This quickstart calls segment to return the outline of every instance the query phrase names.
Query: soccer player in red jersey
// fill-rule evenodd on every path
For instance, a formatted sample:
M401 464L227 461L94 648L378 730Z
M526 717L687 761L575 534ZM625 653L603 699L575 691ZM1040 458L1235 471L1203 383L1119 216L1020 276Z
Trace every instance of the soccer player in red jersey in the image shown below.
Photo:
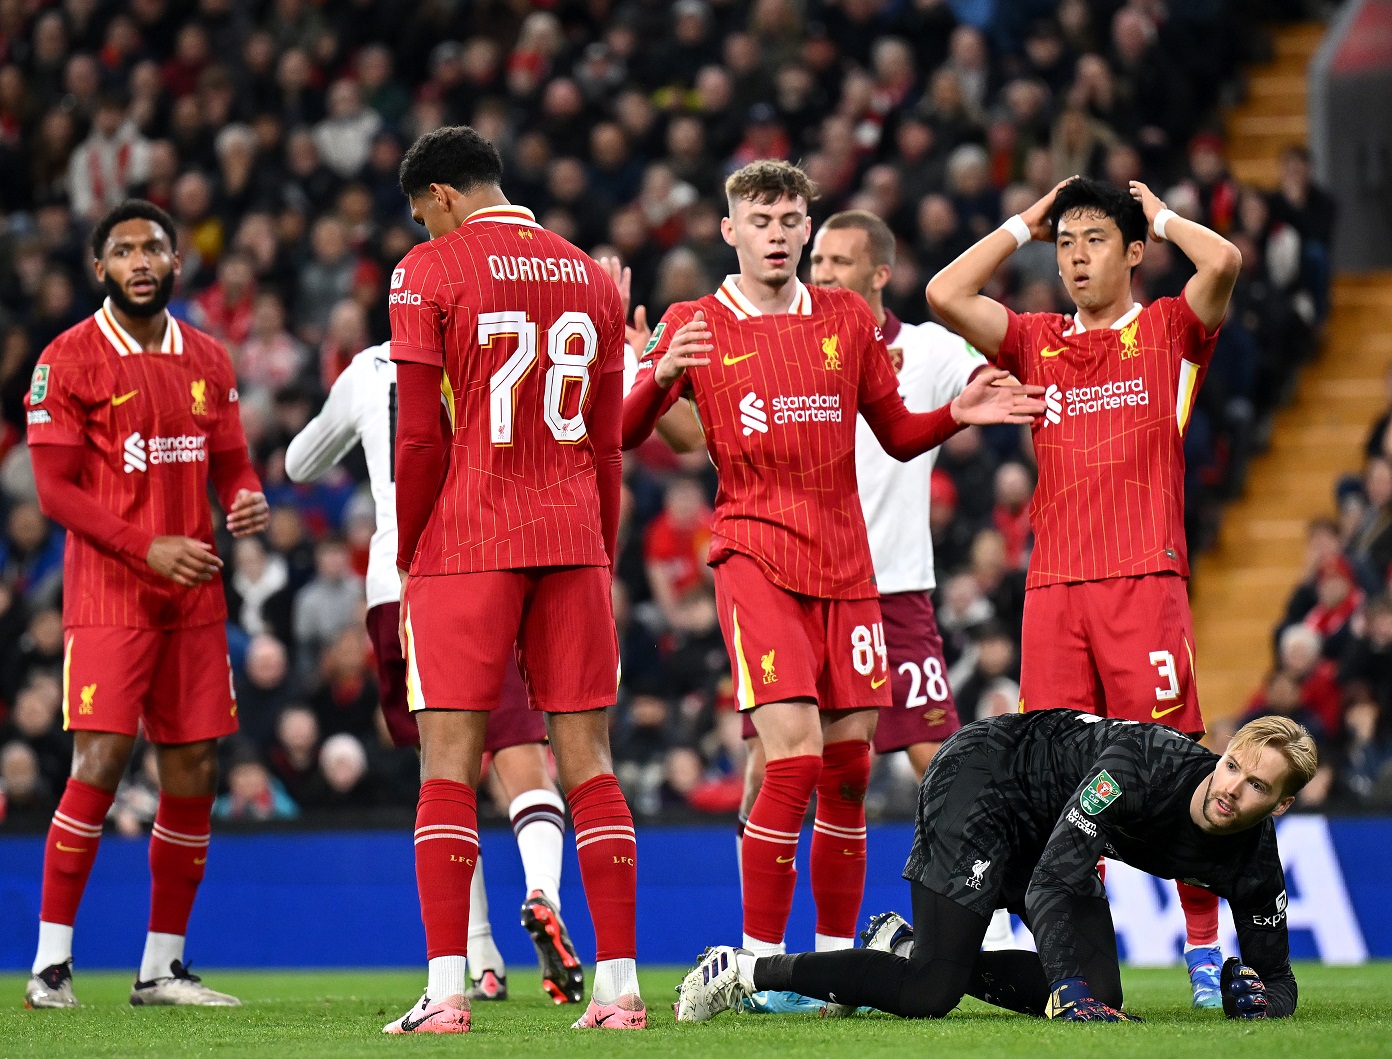
M928 283L928 301L952 328L1025 382L1046 386L1047 413L1032 426L1040 480L1029 511L1036 540L1028 571L1022 646L1021 709L1071 708L1101 716L1167 724L1197 737L1204 732L1194 673L1192 620L1187 599L1188 562L1183 522L1184 434L1242 263L1238 249L1215 232L1171 212L1142 182L1125 189L1077 177L1065 182L969 249ZM1071 317L1045 313L1017 314L979 292L999 266L1029 239L1055 242L1059 271L1076 311ZM1186 949L1195 1007L1219 1007L1218 898L1181 880L1179 890L1188 929ZM1197 269L1181 294L1141 306L1131 295L1131 273L1143 258L1147 235L1170 240Z
M869 742L878 709L891 701L886 650L865 525L857 495L855 461L856 412L863 414L887 453L903 461L933 448L967 422L1027 422L1044 407L1017 388L994 386L1006 373L985 370L948 406L912 415L904 406L884 339L863 298L848 290L807 288L795 276L810 230L807 208L816 191L804 172L785 162L760 160L734 173L725 186L731 214L723 223L724 236L737 250L741 273L727 278L716 294L672 306L657 327L624 409L624 445L643 442L657 420L683 395L693 399L719 479L711 552L721 625L735 672L739 706L751 712L768 757L764 781L746 826L741 856L745 946L764 955L781 951L796 877L794 863L801 824L815 789L826 832L848 864L839 902L827 910L826 936L853 937L865 875L864 794L869 772Z
M502 162L495 148L468 127L446 127L419 138L401 162L400 185L432 239L414 248L391 274L390 308L398 387L397 509L403 652L407 660L409 703L421 733L422 779L415 836L416 864L430 975L423 999L384 1032L468 1032L470 1021L465 978L470 881L478 851L475 795L489 712L497 705L507 661L514 650L534 708L543 710L574 821L579 864L598 943L592 1000L576 1028L642 1028L647 1024L635 968L636 843L631 815L611 769L606 709L616 702L618 655L609 586L619 518L624 320L617 289L594 261L502 196Z
M236 1005L237 999L204 987L184 964L185 931L208 855L211 809L216 789L216 740L238 729L225 632L226 610L206 491L211 481L236 537L262 531L269 510L250 462L240 419L235 376L226 350L211 337L175 320L166 310L179 269L174 221L152 203L132 200L116 207L95 225L91 241L95 272L108 295L97 313L58 336L41 354L26 401L28 437L43 512L65 527L63 717L74 738L73 768L47 836L38 947L26 993L27 1007L76 1007L71 970L73 925L110 806L140 728L157 749L160 795L150 846L152 889L149 931L131 1004Z

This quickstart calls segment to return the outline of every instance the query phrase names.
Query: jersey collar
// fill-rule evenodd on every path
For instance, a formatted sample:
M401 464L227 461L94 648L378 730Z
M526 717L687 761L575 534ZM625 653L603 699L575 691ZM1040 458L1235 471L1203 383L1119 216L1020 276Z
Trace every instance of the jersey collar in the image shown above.
M103 334L120 356L143 353L142 346L117 322L109 296L94 315L94 319ZM167 324L159 352L163 353L184 354L184 340L180 326L174 316L166 311Z
M1139 314L1142 309L1140 302L1134 302L1132 308L1111 324L1109 329L1120 330L1132 322ZM1079 318L1075 313L1073 325L1063 333L1063 337L1084 333L1086 329Z
M902 328L902 322L888 307L884 308L885 321L881 328L881 332L884 340L887 345L893 342L898 336Z
M465 224L481 221L488 221L518 224L529 227L542 228L532 211L524 207L507 204L485 207L471 213L465 220Z
M739 277L736 273L727 276L715 295L716 299L736 316L740 320L766 315L744 295L737 283ZM795 315L809 316L813 314L810 294L800 279L794 277L794 293L792 303L788 312Z

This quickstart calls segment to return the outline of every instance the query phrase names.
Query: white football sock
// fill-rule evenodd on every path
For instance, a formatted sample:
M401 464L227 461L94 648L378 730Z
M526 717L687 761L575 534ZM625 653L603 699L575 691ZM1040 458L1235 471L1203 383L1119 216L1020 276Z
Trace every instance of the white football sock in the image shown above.
M742 947L751 952L757 957L781 955L786 953L785 942L769 943L753 938L747 933L743 935Z
M139 981L148 982L171 976L171 965L174 960L184 961L185 936L158 932L148 932L138 976Z
M72 958L72 950L73 926L40 921L38 945L31 973L35 975L53 965L63 963Z
M854 948L856 939L825 935L818 932L815 936L814 948L816 952L828 952Z
M754 981L754 970L758 957L748 952L738 952L736 956L737 969L741 978L750 983Z
M466 993L466 960L463 954L432 958L428 962L428 976L427 995L431 1002L437 1003L452 997L464 997Z
M559 889L562 860L565 806L559 795L549 789L539 788L523 792L510 802L508 811L514 830L523 866L527 893L539 890L559 910L560 906Z
M983 939L982 948L987 951L1014 948L1015 944L1010 914L1006 909L996 909L993 914L990 923Z
M636 960L629 958L598 961L595 968L592 1000L599 1004L611 1004L619 997L628 994L639 995L639 988L636 972Z
M468 934L468 962L471 978L480 979L485 970L492 970L499 975L505 974L505 964L492 936L488 904L483 872L483 861L481 855L477 858L471 883Z

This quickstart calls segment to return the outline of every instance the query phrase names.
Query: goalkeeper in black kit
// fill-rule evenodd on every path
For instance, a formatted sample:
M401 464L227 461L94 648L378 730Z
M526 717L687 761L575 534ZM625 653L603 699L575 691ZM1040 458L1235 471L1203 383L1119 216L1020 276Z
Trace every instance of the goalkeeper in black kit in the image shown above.
M1222 973L1223 1010L1231 1018L1287 1017L1295 1011L1298 991L1289 960L1285 885L1272 818L1284 812L1317 769L1315 745L1305 729L1283 717L1260 718L1239 729L1221 758L1168 726L1102 719L1065 709L991 718L966 726L943 745L922 782L913 847L904 873L912 892L912 925L894 912L873 918L862 949L763 957L725 946L709 949L679 987L678 1021L703 1021L758 990L787 990L828 1001L825 1015L849 1014L861 1005L907 1017L943 1017L967 995L1019 1013L1071 1020L1126 1021L1115 935L1098 867L1099 857L1115 858L1154 876L1181 879L1229 900L1242 956L1228 959ZM1038 950L979 951L992 911L1003 907L1021 915L1035 936Z

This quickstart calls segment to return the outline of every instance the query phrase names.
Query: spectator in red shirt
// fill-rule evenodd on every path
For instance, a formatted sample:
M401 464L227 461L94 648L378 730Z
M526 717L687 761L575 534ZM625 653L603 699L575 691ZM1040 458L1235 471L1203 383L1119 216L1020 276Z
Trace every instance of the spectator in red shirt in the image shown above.
M1007 563L1012 569L1023 570L1027 565L1032 541L1028 510L1034 487L1030 472L1018 462L1007 462L997 469L994 482L995 502L992 513L992 525L1003 537Z
M229 347L230 354L243 344L251 334L257 291L253 267L250 258L241 252L233 251L225 255L219 264L216 281L194 299L196 325L212 334Z
M669 626L677 624L680 599L692 589L711 579L706 557L711 537L712 512L698 483L688 478L673 478L666 491L664 508L649 526L644 541L646 571L651 591Z
M1299 683L1301 700L1319 717L1326 732L1337 733L1342 729L1342 696L1337 677L1337 668L1334 662L1322 657L1323 637L1309 626L1301 624L1287 627L1280 635L1279 665Z

